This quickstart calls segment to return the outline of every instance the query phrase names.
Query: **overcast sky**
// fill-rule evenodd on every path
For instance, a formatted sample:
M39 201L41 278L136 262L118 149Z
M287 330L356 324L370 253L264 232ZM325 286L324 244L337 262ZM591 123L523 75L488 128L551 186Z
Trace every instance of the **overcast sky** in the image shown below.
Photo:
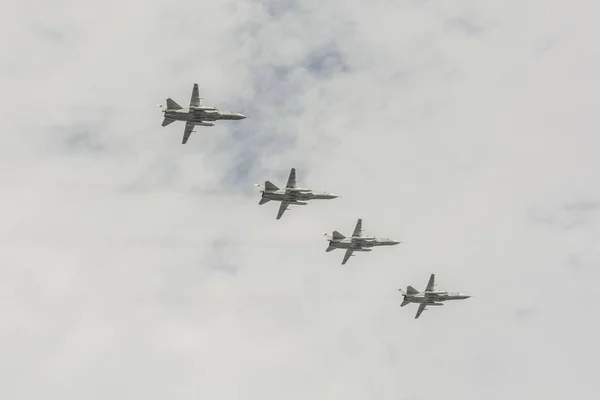
M337 0L101 1L41 0L6 4L1 15L0 256L0 399L33 399L406 400L443 399L561 399L595 395L598 369L600 322L600 211L598 105L600 58L597 1ZM194 81L199 84L205 103L250 116L244 121L219 121L214 128L199 128L182 146L183 122L162 127L159 105L168 97L187 106ZM252 185L267 180L283 186L291 167L296 167L299 185L343 196L291 209L277 222L277 203L258 204L259 194ZM403 244L358 254L342 267L343 251L326 252L325 232L351 233L358 217L367 233L402 240ZM400 308L402 287L424 288L430 273L436 273L438 289L470 293L473 298L430 309L415 321L416 305Z

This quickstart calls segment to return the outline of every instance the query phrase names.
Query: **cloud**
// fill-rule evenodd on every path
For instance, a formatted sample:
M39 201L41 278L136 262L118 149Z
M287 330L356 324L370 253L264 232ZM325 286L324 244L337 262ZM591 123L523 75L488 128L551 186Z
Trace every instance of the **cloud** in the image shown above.
M580 201L572 203L567 203L550 210L544 210L537 208L530 209L530 214L533 221L543 224L551 226L559 227L563 229L568 229L580 227L587 224L594 224L594 216L600 208L600 202L594 201Z
M488 398L590 396L597 350L598 278L598 122L593 93L598 92L595 12L556 4L541 16L545 4L397 1L294 2L246 1L161 3L105 1L102 6L65 0L53 3L13 3L4 15L1 33L7 38L2 73L4 126L0 141L0 176L2 221L0 263L0 361L2 398L143 398L300 399L320 397L358 399ZM182 146L182 124L160 127L161 115L155 105L170 97L185 105L196 81L207 104L245 113L251 118L200 129ZM253 184L267 180L283 184L292 165L302 185L344 196L293 209L277 222L275 204L260 205ZM324 231L350 232L360 216L368 233L400 239L404 244L358 255L342 268L340 252L325 253ZM400 308L399 287L423 288L430 273L436 272L439 288L470 293L474 298L431 310L415 321L415 307Z

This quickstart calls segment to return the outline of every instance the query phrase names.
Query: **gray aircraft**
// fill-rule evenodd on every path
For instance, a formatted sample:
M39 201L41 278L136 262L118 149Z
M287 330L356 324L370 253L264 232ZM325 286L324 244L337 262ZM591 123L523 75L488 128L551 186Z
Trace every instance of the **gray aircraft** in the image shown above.
M404 297L401 307L403 307L410 303L419 303L419 305L415 318L418 318L427 306L442 306L444 301L451 300L461 300L470 298L470 296L463 293L440 291L435 290L435 274L431 274L431 275L426 288L424 292L419 292L411 286L408 286L406 291L399 289L399 291L403 293Z
M186 143L195 126L214 126L214 124L204 121L229 120L240 120L247 117L240 113L224 111L218 109L214 107L202 105L201 99L199 96L198 84L194 83L190 103L188 108L182 107L170 98L166 99L166 108L163 104L158 106L163 109L164 119L161 126L165 127L175 121L186 121L182 144Z
M276 219L280 219L290 205L307 205L309 200L318 199L334 199L340 197L332 193L322 192L314 192L310 189L297 187L296 174L295 168L291 168L287 183L285 188L281 189L269 181L265 181L265 185L254 184L261 192L262 196L259 205L262 205L270 201L279 201L281 202Z
M362 236L362 219L358 219L356 226L351 237L347 237L335 230L331 236L327 233L323 234L329 239L329 245L326 250L327 253L335 249L347 249L342 262L343 266L353 254L354 251L364 252L368 252L372 251L371 247L382 246L396 245L402 242L387 238L380 238L369 236Z

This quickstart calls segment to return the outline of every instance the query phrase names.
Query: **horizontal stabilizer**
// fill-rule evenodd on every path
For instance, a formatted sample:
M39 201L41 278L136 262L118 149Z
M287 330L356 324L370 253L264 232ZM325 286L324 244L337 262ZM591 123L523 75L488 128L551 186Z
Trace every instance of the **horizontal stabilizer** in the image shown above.
M408 286L406 291L408 295L412 295L417 294L420 292L418 291L411 286Z
M268 191L275 191L280 189L275 185L269 181L265 181L265 190Z
M164 127L170 124L175 121L174 119L166 118L165 117L161 125Z
M408 304L410 304L410 301L404 300L403 301L400 306L403 307L407 305Z
M182 109L182 107L170 98L169 97L166 101L167 105L167 109Z
M336 249L336 247L330 245L330 246L327 247L325 251L328 252L332 251Z
M263 197L259 202L259 205L262 205L270 201L270 199L266 198Z
M335 240L340 240L345 238L346 237L337 231L333 231L332 238Z

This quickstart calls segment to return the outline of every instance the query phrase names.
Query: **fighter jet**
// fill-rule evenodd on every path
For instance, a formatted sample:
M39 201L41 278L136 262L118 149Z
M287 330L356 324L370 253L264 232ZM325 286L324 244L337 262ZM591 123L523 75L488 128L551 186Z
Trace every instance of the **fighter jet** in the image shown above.
M396 245L402 242L387 238L380 238L369 236L362 236L362 219L358 219L358 220L353 233L351 237L346 237L337 231L333 231L332 236L327 233L323 234L329 239L329 245L326 250L327 253L335 249L347 249L342 262L343 266L353 254L354 251L367 252L372 251L371 247L382 246Z
M161 126L165 127L175 121L186 121L182 144L186 143L193 130L195 125L204 126L213 126L215 124L203 121L230 120L240 120L247 117L240 113L224 111L218 109L214 107L202 105L201 99L199 96L198 84L194 83L190 104L188 108L182 107L170 98L166 100L167 106L159 105L164 114L164 119Z
M260 206L272 200L281 202L276 219L280 219L284 213L288 208L289 205L307 205L309 200L318 199L334 199L338 197L337 195L325 192L314 192L310 189L297 187L296 174L295 168L291 168L287 183L285 188L281 189L269 181L266 181L264 185L255 184L254 186L258 188L262 194L259 204Z
M406 291L399 289L399 291L403 293L404 297L401 307L403 307L410 303L419 303L419 305L415 318L418 318L427 306L442 306L444 301L451 300L460 300L470 298L470 296L462 293L454 293L443 291L435 291L435 274L431 274L431 275L426 288L424 292L419 292L411 286L408 286Z

